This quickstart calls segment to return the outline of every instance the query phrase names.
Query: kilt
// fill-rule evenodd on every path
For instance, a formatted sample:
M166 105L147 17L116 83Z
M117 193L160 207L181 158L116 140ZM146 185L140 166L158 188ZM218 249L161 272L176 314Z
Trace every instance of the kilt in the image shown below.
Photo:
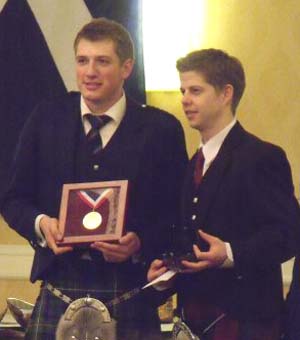
M83 260L77 257L68 255L59 257L58 259L47 273L44 280L41 285L40 293L37 299L25 336L25 340L54 340L56 328L60 318L69 305L51 293L46 287L46 283L50 283L64 294L74 300L88 296L99 300L105 303L127 291L133 288L133 281L138 286L144 284L139 281L140 272L134 272L131 267L125 268L119 264L111 264L100 263L96 261ZM110 314L117 322L117 339L123 340L130 339L144 339L149 336L149 339L160 339L159 322L156 306L146 292L143 292L129 300L120 303L109 310Z

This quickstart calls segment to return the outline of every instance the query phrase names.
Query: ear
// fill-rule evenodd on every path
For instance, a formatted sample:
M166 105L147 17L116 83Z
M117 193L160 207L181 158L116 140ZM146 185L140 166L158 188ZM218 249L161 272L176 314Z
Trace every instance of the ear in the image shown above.
M134 60L132 59L128 59L124 61L122 65L122 76L123 80L125 80L129 77L132 72L134 64Z
M234 91L234 89L232 85L231 84L227 84L223 87L222 92L223 96L224 104L228 105L229 103L230 107L232 102Z

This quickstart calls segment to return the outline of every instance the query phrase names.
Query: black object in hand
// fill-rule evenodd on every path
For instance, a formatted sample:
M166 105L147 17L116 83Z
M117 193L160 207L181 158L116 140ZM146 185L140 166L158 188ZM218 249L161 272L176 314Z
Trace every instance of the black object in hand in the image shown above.
M161 256L165 266L169 269L173 270L180 271L184 268L181 263L182 260L186 260L192 262L196 262L197 260L193 250L193 244L197 244L202 251L206 251L209 249L209 245L200 237L197 230L185 227L183 227L174 231L173 243L170 251L166 252Z
M184 269L184 267L181 262L183 260L194 262L196 261L196 258L194 254L190 252L185 254L180 255L176 255L172 252L167 252L169 253L165 253L162 255L162 259L164 264L169 270L180 271Z

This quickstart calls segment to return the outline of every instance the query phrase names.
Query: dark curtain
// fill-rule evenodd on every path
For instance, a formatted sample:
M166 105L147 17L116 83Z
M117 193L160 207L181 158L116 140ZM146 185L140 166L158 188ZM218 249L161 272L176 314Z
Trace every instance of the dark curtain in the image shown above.
M28 115L39 101L52 95L58 95L66 91L63 81L56 67L43 35L27 1L23 0L8 0L0 14L0 74L1 72L0 88L0 195L2 195L8 182L11 164L19 134Z

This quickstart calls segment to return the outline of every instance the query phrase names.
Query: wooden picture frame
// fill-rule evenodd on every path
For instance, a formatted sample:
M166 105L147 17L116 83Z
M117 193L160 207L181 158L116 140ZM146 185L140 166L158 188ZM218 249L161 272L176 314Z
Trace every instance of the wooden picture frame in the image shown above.
M60 246L71 245L76 246L91 243L97 241L118 241L124 232L124 226L126 214L128 185L128 180L120 180L116 181L79 183L64 184L62 194L59 218L59 230L63 236L63 240L57 243Z

